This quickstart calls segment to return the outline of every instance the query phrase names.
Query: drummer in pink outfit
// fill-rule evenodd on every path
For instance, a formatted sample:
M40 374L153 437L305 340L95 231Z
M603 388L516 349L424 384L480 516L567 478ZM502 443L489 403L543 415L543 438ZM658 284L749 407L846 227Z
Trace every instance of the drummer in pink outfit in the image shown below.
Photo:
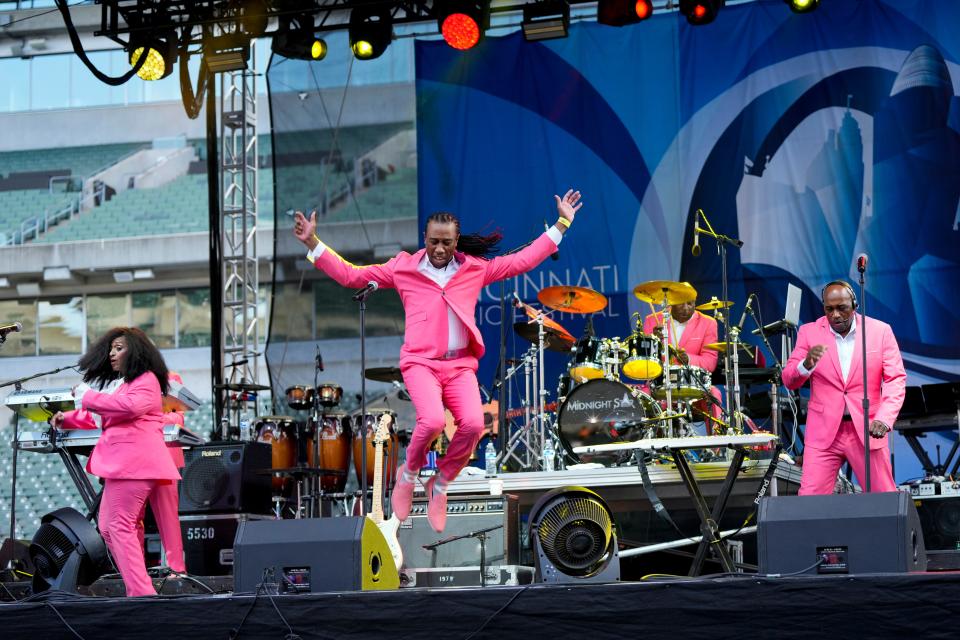
M84 382L73 389L81 409L55 414L50 421L55 428L88 428L99 423L103 431L87 463L87 471L105 480L98 517L100 531L124 581L128 596L156 595L155 589L146 571L143 546L138 533L138 524L146 502L162 485L179 479L179 473L164 443L162 397L168 389L168 371L160 353L143 332L136 328L119 327L109 330L80 360L79 367L84 374ZM101 391L94 390L87 384L95 384Z
M437 473L425 485L428 496L428 520L435 531L443 531L446 520L446 489L467 463L483 431L484 423L476 371L485 349L475 318L475 308L483 286L530 271L552 254L580 208L580 193L570 190L562 197L554 196L560 218L557 223L522 250L509 255L487 258L499 236L460 235L459 221L452 214L440 212L429 217L424 230L425 248L412 254L403 251L383 265L355 266L324 245L315 234L316 214L307 219L298 211L295 216L294 234L311 252L307 255L314 265L343 286L362 287L370 282L398 290L405 310L405 336L400 355L400 368L418 418L391 499L394 514L402 521L409 515L417 473L426 462L426 451L445 426L444 407L450 409L458 428Z

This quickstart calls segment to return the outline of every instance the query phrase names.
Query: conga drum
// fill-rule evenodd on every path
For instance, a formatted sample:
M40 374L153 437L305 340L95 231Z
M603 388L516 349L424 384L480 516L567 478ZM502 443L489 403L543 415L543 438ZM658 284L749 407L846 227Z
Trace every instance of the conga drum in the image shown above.
M272 455L272 469L284 469L294 466L296 457L296 431L293 417L287 416L266 416L258 419L255 425L256 441L270 444ZM287 485L289 478L273 475L272 484L274 493L282 493Z
M325 492L343 492L346 485L350 454L350 436L351 432L349 419L343 414L326 414L320 417L320 422L314 428L308 439L308 464L313 467L330 471L320 476L321 489ZM317 456L317 434L319 434L319 460Z
M288 406L292 409L297 410L310 410L313 406L315 395L314 387L302 385L295 385L286 389L285 393Z
M389 429L390 435L389 440L384 442L383 455L383 477L388 487L394 480L397 472L400 448L399 441L396 431L396 412L389 410L369 410L362 422L363 427L366 431L367 465L367 487L372 486L374 480L375 446L374 440L381 417L385 414L389 414L392 418ZM353 460L356 477L360 480L362 473L362 452L361 419L358 415L353 417Z
M341 386L333 383L320 383L316 388L316 399L321 406L329 408L339 405L343 395L343 390Z

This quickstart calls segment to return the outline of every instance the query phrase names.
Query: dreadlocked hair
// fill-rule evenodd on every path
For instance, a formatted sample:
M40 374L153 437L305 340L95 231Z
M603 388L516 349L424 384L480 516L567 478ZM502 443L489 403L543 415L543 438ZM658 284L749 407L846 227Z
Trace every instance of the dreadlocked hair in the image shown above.
M148 371L153 372L159 383L162 395L166 395L169 388L167 367L160 352L143 331L134 327L114 327L108 331L88 349L79 362L79 367L83 374L83 381L89 384L96 383L101 389L108 383L121 377L128 383ZM125 354L121 362L121 371L115 372L110 364L110 351L113 341L120 337L124 338L126 345Z
M424 233L431 222L439 224L454 224L459 238L456 249L465 254L483 258L490 258L499 252L498 244L502 239L502 233L496 231L486 235L476 233L468 234L461 234L459 219L449 212L437 212L426 218Z

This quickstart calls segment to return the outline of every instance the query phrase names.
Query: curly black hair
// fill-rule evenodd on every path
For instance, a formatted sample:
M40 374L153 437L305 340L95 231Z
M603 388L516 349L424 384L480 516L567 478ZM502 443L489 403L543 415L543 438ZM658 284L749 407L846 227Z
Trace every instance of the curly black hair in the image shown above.
M502 238L502 233L496 232L486 235L476 234L460 234L460 224L458 218L449 212L436 212L427 218L425 222L424 233L431 222L442 224L454 224L459 237L456 249L464 254L485 258L490 258L498 252L498 245Z
M108 331L88 349L79 362L79 368L83 373L83 381L89 384L96 383L101 389L108 383L122 376L127 383L132 381L147 371L153 372L159 382L162 395L166 395L169 389L168 370L162 355L145 333L137 327L114 327ZM123 337L126 342L126 353L121 363L121 372L116 372L111 368L109 356L112 342L119 337Z

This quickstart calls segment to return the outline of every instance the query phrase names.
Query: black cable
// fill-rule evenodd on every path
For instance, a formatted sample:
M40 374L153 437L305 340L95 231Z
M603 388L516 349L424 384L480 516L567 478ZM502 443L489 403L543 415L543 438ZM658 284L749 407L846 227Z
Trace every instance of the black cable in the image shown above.
M58 9L62 15L67 32L75 53L87 67L100 81L112 86L118 86L125 83L142 68L147 60L148 55L141 55L131 69L126 73L118 77L107 76L97 69L87 56L71 17L65 0L55 0Z
M760 576L760 577L777 578L791 577L803 574L813 569L818 567L825 561L821 558L814 564L809 566L802 570L789 573L785 574L756 574Z
M241 628L253 610L262 591L267 596L276 612L287 628L287 632L284 637L284 640L301 640L301 636L296 634L286 619L280 611L274 599L274 595L266 587L267 579L273 575L273 571L269 568L265 568L262 573L261 580L258 584L254 594L254 598L237 627L231 630L228 637L232 640L236 640L239 636Z
M493 613L476 629L463 639L466 640L470 640L483 630L493 619L505 610L523 593L531 586L527 585L515 593L507 602Z
M11 599L11 600L15 602L19 599L10 591L6 585L6 584L1 581L0 580L0 585L7 594Z
M48 600L43 603L46 605L55 613L60 620L69 630L73 635L81 640L85 640L64 618L53 604Z

